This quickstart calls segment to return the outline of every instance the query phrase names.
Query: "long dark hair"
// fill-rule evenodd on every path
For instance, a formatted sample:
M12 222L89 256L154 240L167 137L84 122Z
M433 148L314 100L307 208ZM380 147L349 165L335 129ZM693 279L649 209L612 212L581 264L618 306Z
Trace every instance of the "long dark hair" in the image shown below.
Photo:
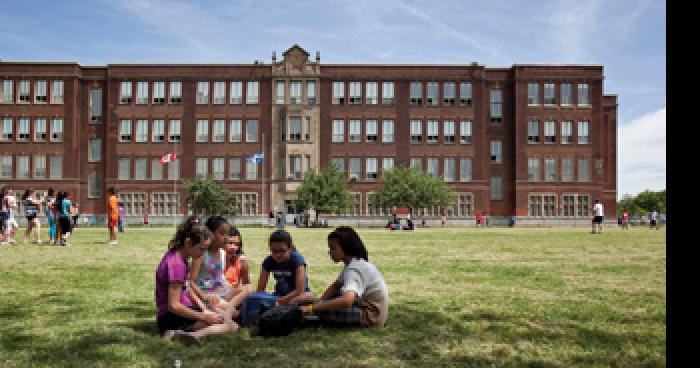
M51 196L50 197L54 196L55 192L53 188L51 186L48 190L47 196Z
M205 223L207 228L213 233L215 233L218 228L224 223L228 224L228 220L222 216L216 215L208 218Z
M22 197L22 200L25 200L29 197L32 192L34 192L33 189L29 188L27 189L26 189Z
M337 240L344 254L356 258L360 258L369 261L368 257L368 253L361 239L354 229L348 226L340 226L328 235L328 240L335 239Z
M65 199L66 193L67 192L59 191L57 194L56 199L54 203L54 208L57 214L61 213L61 208L63 199Z
M240 243L236 252L236 255L240 255L244 254L243 247L243 241L242 236L240 232L235 226L231 225L230 224L229 232L228 236L238 236L240 240Z
M269 243L278 242L286 244L287 246L288 247L292 249L292 251L296 251L296 247L294 246L293 241L291 236L287 231L283 230L276 230L270 235L269 239Z
M186 219L183 223L179 225L174 236L169 243L169 251L179 250L183 247L186 239L189 238L193 244L197 244L210 238L211 238L212 234L206 226L201 224L196 221L193 221L193 217L191 217Z

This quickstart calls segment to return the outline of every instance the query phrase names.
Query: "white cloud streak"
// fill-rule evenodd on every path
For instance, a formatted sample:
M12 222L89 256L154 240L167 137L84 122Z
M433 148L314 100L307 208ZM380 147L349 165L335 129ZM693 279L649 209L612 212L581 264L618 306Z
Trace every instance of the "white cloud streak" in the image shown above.
M625 194L637 194L647 189L658 191L666 188L666 107L631 121L618 129L618 200Z

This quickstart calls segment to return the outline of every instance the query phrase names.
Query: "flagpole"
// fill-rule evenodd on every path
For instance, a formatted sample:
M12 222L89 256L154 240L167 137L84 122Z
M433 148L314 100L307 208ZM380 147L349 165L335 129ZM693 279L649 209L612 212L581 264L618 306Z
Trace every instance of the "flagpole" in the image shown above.
M177 227L177 219L176 221L177 212L179 212L180 202L179 197L177 194L176 183L176 179L175 175L173 175L173 179L174 197L176 200L177 204L175 208L175 210L173 214L173 225L176 229ZM173 141L173 154L175 155L175 159L177 159L176 146L176 141ZM174 162L175 160L172 160L171 165L171 169ZM178 177L179 175L179 169L178 171Z
M260 210L262 215L263 220L262 227L264 227L265 223L265 216L264 211L265 197L264 188L265 172L264 168L265 162L264 158L265 156L264 148L265 146L265 135L263 131L262 136L262 149L261 153L263 156L262 164L261 191L261 201L262 205Z

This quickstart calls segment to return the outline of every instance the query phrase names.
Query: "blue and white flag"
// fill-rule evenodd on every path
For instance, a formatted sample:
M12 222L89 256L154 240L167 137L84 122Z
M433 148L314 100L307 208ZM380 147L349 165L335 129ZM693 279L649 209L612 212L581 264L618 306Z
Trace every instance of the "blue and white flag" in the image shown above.
M257 164L262 162L264 158L264 154L262 153L258 153L260 154L254 154L247 157L247 162L255 163Z

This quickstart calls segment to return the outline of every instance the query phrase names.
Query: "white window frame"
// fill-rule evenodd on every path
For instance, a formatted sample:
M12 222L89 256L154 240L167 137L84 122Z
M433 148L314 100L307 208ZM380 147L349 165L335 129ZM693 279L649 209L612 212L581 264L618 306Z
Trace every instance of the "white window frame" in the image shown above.
M0 141L2 141L6 142L13 141L14 137L14 122L12 118L10 117L4 117L3 120L2 127L0 127Z
M419 144L423 142L422 121L420 120L411 120L410 125L410 143L415 144Z
M196 104L209 104L209 82L207 81L198 81L197 84L196 100Z
M34 97L34 104L45 104L48 102L47 89L47 80L35 80Z
M539 100L539 83L529 83L528 82L527 87L528 95L527 93L528 102L528 106L538 106L540 105Z
M490 143L490 150L491 160L490 160L492 164L502 164L502 141L500 140L491 140Z
M243 85L242 81L234 81L230 82L230 93L229 98L230 104L239 105L243 103L243 98L242 94L243 89Z
M226 121L223 119L214 119L212 122L212 142L217 143L226 143Z
M352 81L348 83L348 94L349 98L348 100L348 104L353 105L362 104L362 83L358 81Z
M207 119L197 119L196 132L196 142L199 143L205 143L209 141L209 120Z
M137 90L136 99L136 104L139 105L144 105L148 104L149 96L148 97L149 83L146 81L139 81L136 86Z
M149 121L145 119L137 119L136 124L134 142L139 143L149 143L149 136L148 131Z
M332 104L337 105L341 105L345 104L345 99L344 82L342 81L335 81L333 82L332 83Z
M161 119L153 119L151 127L151 141L155 143L160 142L165 142L165 121Z
M332 136L332 142L335 143L343 143L345 139L344 140L345 133L344 122L346 121L339 119L334 119L333 121Z
M64 104L64 80L52 80L51 87L51 95L50 104Z
M51 132L50 141L53 142L62 142L63 140L63 119L61 118L53 118L51 121Z
M243 133L242 135L243 125L243 121L240 119L231 119L229 122L229 142L234 143L241 143L243 139Z
M179 119L171 119L170 121L169 119L168 134L168 141L171 142L181 142L181 120Z
M357 119L350 119L348 122L348 142L353 143L362 143L361 120Z
M472 181L472 158L470 157L461 157L460 160L460 182L468 182Z
M170 81L169 84L169 102L172 104L180 104L182 101L182 85L180 81Z
M577 125L577 144L590 144L589 129L589 122L587 121L579 121Z
M226 100L225 92L226 88L226 82L222 81L216 81L214 82L213 83L213 93L212 104L219 105L225 104Z
M246 86L246 104L249 105L254 105L259 104L259 82L257 81L247 81Z
M382 125L382 142L385 143L393 143L394 141L394 120L390 120L386 119L388 120L383 120Z
M590 91L589 84L585 83L579 83L577 86L577 105L580 107L587 107L591 106L590 101Z
M130 81L121 81L120 84L120 104L131 104L132 100L132 82Z
M44 118L36 118L34 121L34 127L33 142L45 142L47 139L47 120Z
M385 105L393 105L395 101L394 88L394 82L392 81L385 81L383 82L382 83L382 104Z
M254 143L258 142L259 138L259 121L256 119L249 119L247 120L246 121L246 142L249 143ZM251 127L255 127L254 132L256 133L252 134L251 133L252 129L251 128Z
M460 121L460 144L471 144L472 142L472 122L470 121Z
M365 121L365 141L367 142L376 143L378 140L378 125L377 120L373 119L369 119Z
M165 104L165 82L163 81L154 81L152 84L152 104L156 105L160 105Z
M374 105L378 104L378 83L375 81L367 81L369 82L365 82L365 103L369 105Z

